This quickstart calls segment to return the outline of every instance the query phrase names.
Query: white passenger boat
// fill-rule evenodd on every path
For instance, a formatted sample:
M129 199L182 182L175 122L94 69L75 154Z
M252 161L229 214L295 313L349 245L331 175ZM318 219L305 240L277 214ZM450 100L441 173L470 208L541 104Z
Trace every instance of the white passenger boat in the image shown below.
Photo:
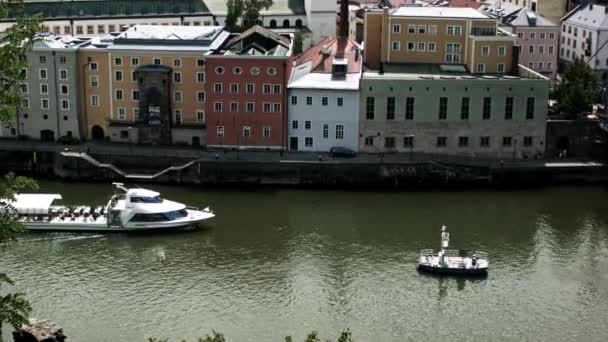
M215 216L209 207L202 210L176 202L161 198L159 192L138 188L126 189L122 183L112 183L115 187L115 193L105 206L90 206L86 205L66 206L58 203L63 197L58 194L17 194L14 200L0 200L0 210L17 215L19 220L28 230L37 231L71 231L94 232L122 232L168 230L193 227Z
M418 262L417 267L419 271L441 274L452 275L457 275L482 276L487 275L489 264L488 257L486 253L478 251L473 252L469 252L462 250L452 250L448 249L449 245L449 234L446 226L442 226L441 243L441 248L438 252L431 249L426 249L421 251Z

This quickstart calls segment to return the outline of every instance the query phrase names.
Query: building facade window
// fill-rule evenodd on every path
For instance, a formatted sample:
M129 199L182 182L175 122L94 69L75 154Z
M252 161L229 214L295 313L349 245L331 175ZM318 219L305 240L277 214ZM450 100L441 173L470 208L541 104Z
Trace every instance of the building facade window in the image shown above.
M91 106L99 106L99 99L98 95L92 95L90 99L91 101Z
M446 120L447 118L448 98L446 97L440 97L439 106L439 120Z
M483 99L482 118L484 120L489 120L491 117L492 100L491 97L484 97Z
M414 118L414 105L415 101L414 97L407 97L406 100L406 104L405 119L408 120L413 120Z
M329 125L327 124L323 124L323 126L322 135L324 139L327 139L329 135Z
M69 100L66 99L62 99L61 102L61 109L64 110L69 110Z
M217 94L222 93L222 84L220 83L215 83L214 86L214 92Z
M297 96L291 96L291 104L293 105L297 105Z
M182 102L182 92L180 91L176 91L174 94L174 101L175 103L179 103Z
M403 138L403 147L406 148L413 148L414 146L414 137L412 136L407 136Z
M306 99L306 103L308 106L312 105L313 99L311 96L307 96Z
M322 106L327 106L328 104L328 97L322 97L321 100Z
M395 97L388 97L387 100L386 115L386 119L389 120L394 120L395 118Z
M375 98L373 97L367 97L366 100L366 119L369 120L373 120L375 115Z
M468 147L469 141L469 137L465 136L459 136L458 145L460 147Z
M490 146L490 137L488 136L483 136L481 137L480 138L480 147L486 148Z
M508 136L504 136L503 139L502 146L504 147L508 147L512 146L512 137Z
M437 137L436 143L436 147L446 147L447 145L447 137L443 136L439 136L441 137Z
M298 128L298 121L296 120L292 120L292 129L297 130Z
M242 136L245 137L250 137L251 135L251 127L249 126L243 126L242 131Z
M469 119L470 105L470 98L467 97L463 97L461 100L461 120L467 120Z
M122 57L116 57L115 56L114 61L115 66L122 66Z
M335 138L338 140L344 139L344 126L342 125L336 125L335 130Z
M271 127L267 126L264 126L263 129L263 137L266 138L270 138L271 136Z
M173 73L174 82L179 83L183 82L182 81L182 76L181 72L177 72Z
M131 57L131 64L132 66L136 66L139 65L139 58L137 57Z
M200 103L204 103L205 101L205 92L197 92L197 102Z
M343 107L344 103L344 98L340 97L338 97L337 100L337 106L339 107Z
M277 84L273 85L273 88L274 94L281 94L281 88L282 88L280 84Z
M393 24L395 25L392 25L392 32L395 33L400 33L401 31L401 25L397 24Z
M118 82L122 81L123 77L123 75L122 71L115 71L115 81L119 81Z
M305 130L310 130L311 128L311 121L307 121L309 120L305 121Z
M238 102L231 102L230 105L230 112L238 112Z
M119 89L115 91L115 99L118 100L122 100L123 98L123 91Z
M182 123L182 113L180 109L175 109L174 112L174 123L177 125L181 125Z
M47 79L48 77L47 73L47 69L40 69L39 72L39 78L42 79Z
M217 126L216 129L216 133L217 137L223 137L224 135L224 126Z
M68 71L64 69L61 69L60 72L60 80L68 80Z
M118 108L117 115L117 119L120 120L125 120L126 118L126 113L125 108Z
M238 84L236 83L231 83L230 86L230 93L233 94L238 94Z
M534 115L535 99L534 97L529 97L527 98L526 109L526 118L527 120L531 120L534 119Z
M196 73L197 81L198 83L202 83L205 82L205 73L203 72L198 72Z
M246 109L247 112L254 112L255 110L255 106L254 102L247 102Z
M223 106L222 107L222 102L215 102L214 105L214 111L217 112L222 112Z
M311 137L305 137L305 147L313 147L313 138Z
M505 101L505 120L511 120L513 116L513 110L514 98L512 97L507 97Z
M523 143L524 147L529 147L533 145L533 137L531 136L524 136L524 138Z
M372 136L366 136L364 140L364 145L367 146L373 146L374 144L374 137Z
M395 148L395 137L385 137L385 142L384 147L387 148Z

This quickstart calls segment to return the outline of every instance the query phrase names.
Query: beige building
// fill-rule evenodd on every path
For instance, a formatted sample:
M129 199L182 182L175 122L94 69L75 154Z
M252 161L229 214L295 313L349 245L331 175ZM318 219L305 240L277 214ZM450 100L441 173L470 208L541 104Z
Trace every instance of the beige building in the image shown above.
M384 63L445 64L465 64L471 73L510 73L513 67L513 53L516 37L498 28L498 21L474 9L468 8L428 7L402 7L395 10L367 11L365 17L364 39L366 43L365 62L370 68L377 69Z
M107 139L120 142L169 143L198 145L204 141L206 60L205 55L224 41L230 35L220 27L210 26L167 26L137 25L115 37L95 38L87 45L81 48L79 62L82 69L82 97L87 99L82 110L88 139ZM148 119L160 111L160 120ZM150 108L155 108L155 113L149 113ZM156 137L159 131L165 132Z

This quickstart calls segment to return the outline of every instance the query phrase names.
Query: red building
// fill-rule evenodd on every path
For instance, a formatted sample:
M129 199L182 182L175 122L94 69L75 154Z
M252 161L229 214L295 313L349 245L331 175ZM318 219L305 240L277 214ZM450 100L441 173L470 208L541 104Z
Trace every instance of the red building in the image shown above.
M290 38L256 26L234 37L212 55L207 56L205 91L206 95L205 106L207 129L207 145L211 147L248 148L259 148L282 149L286 143L286 135L285 131L287 114L286 101L286 82L290 73L292 42Z

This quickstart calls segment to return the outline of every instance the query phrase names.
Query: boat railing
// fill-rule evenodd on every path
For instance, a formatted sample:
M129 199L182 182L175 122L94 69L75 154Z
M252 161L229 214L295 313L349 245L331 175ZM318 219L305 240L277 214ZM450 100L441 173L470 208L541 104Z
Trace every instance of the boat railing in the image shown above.
M450 249L446 250L445 249L444 256L449 257L459 257L460 255L460 251L458 250L448 250Z
M488 259L488 254L486 252L478 251L474 251L474 252L470 254L472 256L473 254L477 256L478 258L483 259Z
M420 256L426 257L427 256L433 256L435 253L436 252L432 249L424 249L420 251Z

